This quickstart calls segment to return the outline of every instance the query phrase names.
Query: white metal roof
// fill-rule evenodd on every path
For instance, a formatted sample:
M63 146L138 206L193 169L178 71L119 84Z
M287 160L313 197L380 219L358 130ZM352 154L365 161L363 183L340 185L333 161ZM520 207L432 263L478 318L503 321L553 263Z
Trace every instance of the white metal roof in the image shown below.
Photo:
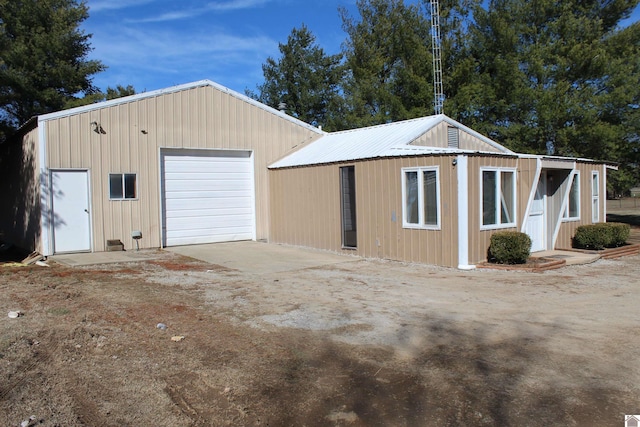
M280 168L331 163L383 157L423 154L454 153L464 152L466 150L408 145L413 141L443 121L470 133L505 154L516 154L482 135L444 115L435 115L405 121L327 134L297 151L272 164L269 168Z

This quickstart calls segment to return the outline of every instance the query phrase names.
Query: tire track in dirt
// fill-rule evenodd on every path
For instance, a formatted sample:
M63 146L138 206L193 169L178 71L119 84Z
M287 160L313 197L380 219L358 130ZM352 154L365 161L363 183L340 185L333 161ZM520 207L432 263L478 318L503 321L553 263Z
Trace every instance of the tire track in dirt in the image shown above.
M49 347L48 343L42 344L30 340L30 347L36 346L38 347L33 353L33 358L26 362L16 369L16 374L17 378L9 380L4 386L0 385L0 401L5 400L9 395L13 391L24 384L30 376L31 373L42 364L50 360L53 354L57 352L59 345L53 345L53 347Z
M167 394L173 403L177 406L181 413L187 416L194 424L193 425L197 426L204 425L204 419L199 413L190 403L182 392L178 389L179 387L171 384L167 384L164 390Z

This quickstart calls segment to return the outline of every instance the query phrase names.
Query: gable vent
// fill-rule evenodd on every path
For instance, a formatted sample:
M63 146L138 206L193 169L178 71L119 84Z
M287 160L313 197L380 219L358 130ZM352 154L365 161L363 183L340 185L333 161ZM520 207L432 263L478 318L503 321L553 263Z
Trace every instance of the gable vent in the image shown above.
M450 126L448 128L448 148L459 148L459 132L458 128Z

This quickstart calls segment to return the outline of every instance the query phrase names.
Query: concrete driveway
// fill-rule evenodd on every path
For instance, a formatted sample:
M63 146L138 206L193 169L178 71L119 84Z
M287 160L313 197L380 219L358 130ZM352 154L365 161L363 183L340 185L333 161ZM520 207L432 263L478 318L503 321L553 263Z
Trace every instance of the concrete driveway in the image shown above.
M279 273L342 263L354 262L362 258L305 248L250 241L220 243L183 246L166 248L162 250L125 251L63 254L50 257L50 259L73 267L102 264L146 261L163 258L163 250L243 272L254 274Z
M359 257L338 254L306 248L250 241L233 242L173 247L164 249L178 254L248 273L260 274L284 272L357 261Z

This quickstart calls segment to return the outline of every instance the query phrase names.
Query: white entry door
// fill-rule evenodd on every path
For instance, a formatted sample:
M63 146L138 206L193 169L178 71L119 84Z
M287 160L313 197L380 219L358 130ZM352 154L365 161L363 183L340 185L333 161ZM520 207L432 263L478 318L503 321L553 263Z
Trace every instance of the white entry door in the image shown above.
M546 174L542 173L539 179L527 221L526 232L530 237L532 242L531 252L536 252L546 250L546 194Z
M50 220L53 228L54 244L54 253L77 252L91 251L91 231L88 171L84 170L51 171L52 214Z

